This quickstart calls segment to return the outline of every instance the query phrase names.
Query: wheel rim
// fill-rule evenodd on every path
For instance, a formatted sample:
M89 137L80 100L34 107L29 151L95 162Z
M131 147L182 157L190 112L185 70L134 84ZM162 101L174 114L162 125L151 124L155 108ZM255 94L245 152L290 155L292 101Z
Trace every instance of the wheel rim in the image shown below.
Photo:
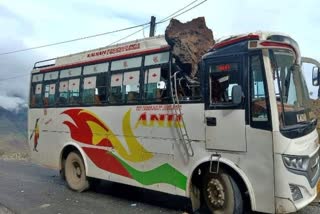
M82 174L81 166L80 166L79 162L75 161L73 161L72 163L73 171L72 169L73 173L72 172L73 176L73 180L80 182L79 181L81 180Z
M214 210L218 210L224 208L225 204L225 202L226 194L222 183L219 179L215 178L211 178L208 183L206 191L207 191L207 195L209 204L213 211Z

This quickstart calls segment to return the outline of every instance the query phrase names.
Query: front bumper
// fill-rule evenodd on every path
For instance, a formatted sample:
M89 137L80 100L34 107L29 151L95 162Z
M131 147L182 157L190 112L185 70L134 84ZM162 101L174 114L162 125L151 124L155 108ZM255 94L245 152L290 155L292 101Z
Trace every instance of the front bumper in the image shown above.
M307 171L303 172L290 169L286 168L283 162L282 157L279 153L275 155L276 170L275 177L275 181L276 211L280 213L287 213L294 212L306 206L312 202L316 198L317 194L317 185L320 175L319 154L319 150L310 155L310 163L308 167Z

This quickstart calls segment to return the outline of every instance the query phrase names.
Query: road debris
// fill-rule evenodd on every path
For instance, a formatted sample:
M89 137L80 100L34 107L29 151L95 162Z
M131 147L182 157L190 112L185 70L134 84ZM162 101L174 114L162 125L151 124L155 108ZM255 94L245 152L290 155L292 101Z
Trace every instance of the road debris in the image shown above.
M46 208L50 206L50 204L44 204L38 207L42 208Z

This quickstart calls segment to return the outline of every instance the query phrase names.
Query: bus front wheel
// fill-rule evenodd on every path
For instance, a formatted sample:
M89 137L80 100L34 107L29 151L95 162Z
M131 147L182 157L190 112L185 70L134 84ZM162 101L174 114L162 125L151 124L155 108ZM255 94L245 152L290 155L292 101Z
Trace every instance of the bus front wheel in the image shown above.
M65 173L65 177L69 188L75 191L80 192L84 191L89 188L89 183L86 175L85 166L82 158L80 154L76 152L70 152L67 157L67 158L65 162L65 169L64 167Z
M238 186L231 176L221 170L218 174L215 174L208 172L204 175L203 180L202 191L203 197L205 204L206 209L211 213L218 214L226 213L241 214L243 213L243 201L242 196L240 190Z

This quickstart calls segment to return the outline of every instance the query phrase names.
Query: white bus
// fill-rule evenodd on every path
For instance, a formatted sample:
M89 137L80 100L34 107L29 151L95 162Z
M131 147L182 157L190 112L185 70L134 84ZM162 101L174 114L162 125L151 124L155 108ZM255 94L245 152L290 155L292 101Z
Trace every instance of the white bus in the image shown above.
M188 66L181 64L173 55L170 47L163 36L144 39L76 54L36 63L31 75L29 121L29 140L33 161L48 167L59 169L71 189L80 192L87 189L93 179L102 179L191 198L193 209L208 210L215 213L242 213L245 208L265 213L287 213L299 210L314 200L317 194L316 187L320 175L318 135L316 129L316 120L312 118L306 85L301 72L301 59L297 43L288 36L277 33L258 32L250 34L234 36L217 43L202 58L200 68L196 76L191 78Z

